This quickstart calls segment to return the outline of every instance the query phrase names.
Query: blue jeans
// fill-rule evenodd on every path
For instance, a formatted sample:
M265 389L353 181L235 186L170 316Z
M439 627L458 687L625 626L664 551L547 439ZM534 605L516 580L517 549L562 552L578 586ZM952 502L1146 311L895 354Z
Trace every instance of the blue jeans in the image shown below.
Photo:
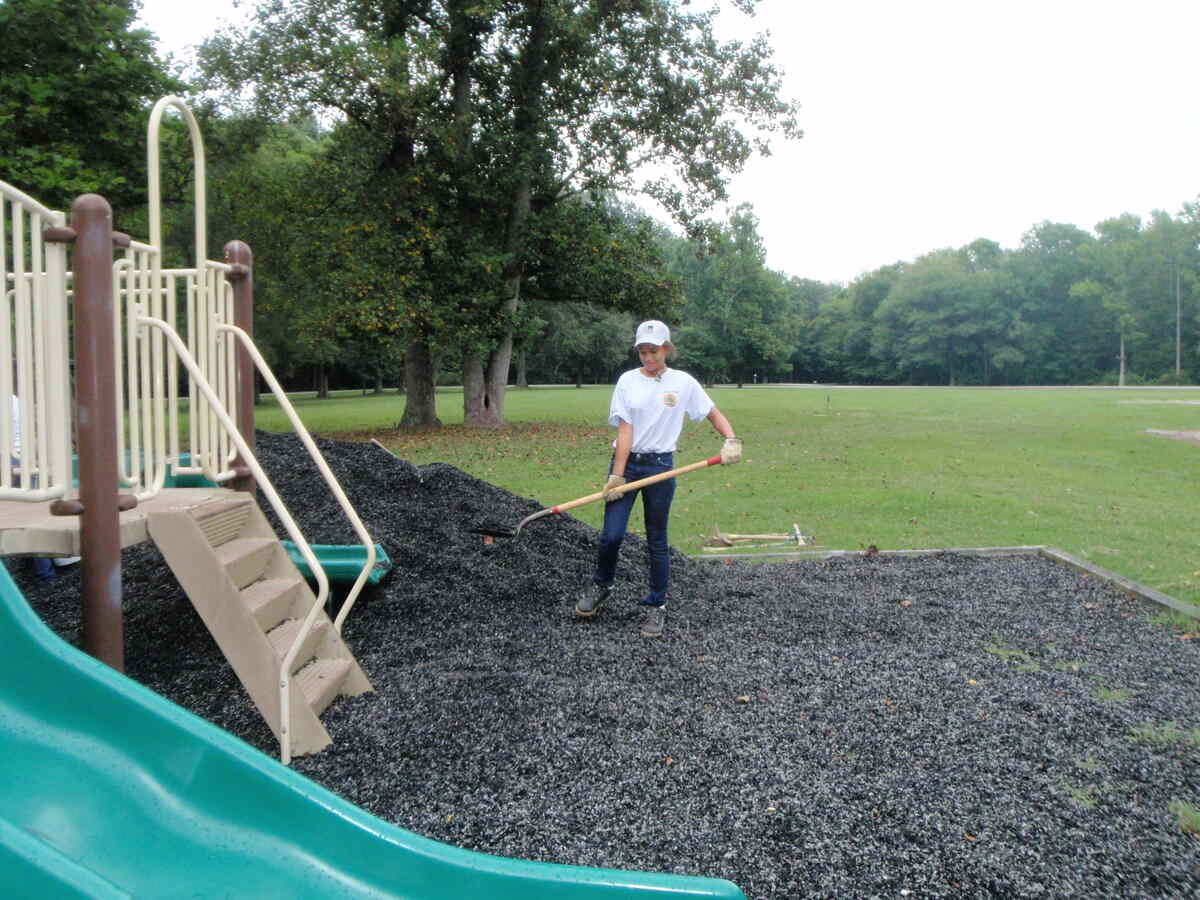
M610 585L614 578L620 548L637 495L642 494L649 568L650 593L640 602L644 605L661 606L666 603L670 577L668 522L671 503L675 492L676 479L672 478L624 494L615 501L605 504L604 522L600 536L597 563L592 582L599 585ZM624 474L628 481L633 481L673 469L673 453L630 454Z

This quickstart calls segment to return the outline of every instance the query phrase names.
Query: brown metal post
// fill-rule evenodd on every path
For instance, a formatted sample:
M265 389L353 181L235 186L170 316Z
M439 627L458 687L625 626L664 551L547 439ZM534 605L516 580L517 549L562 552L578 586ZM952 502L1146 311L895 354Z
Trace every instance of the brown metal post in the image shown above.
M117 486L119 482L116 429L114 300L112 274L113 252L112 212L109 203L98 195L88 194L78 197L72 206L71 225L76 234L73 253L77 424L81 515L81 555L84 650L119 671L123 671L123 633L120 536Z
M252 252L246 243L234 240L224 246L225 262L233 269L225 277L233 284L235 305L234 312L234 324L253 337L253 273ZM238 428L252 452L255 446L255 413L254 409L256 376L254 362L239 341L237 347L237 380L238 402L235 417ZM236 490L256 494L256 483L244 461L240 457L234 461L234 467L240 473L233 483Z

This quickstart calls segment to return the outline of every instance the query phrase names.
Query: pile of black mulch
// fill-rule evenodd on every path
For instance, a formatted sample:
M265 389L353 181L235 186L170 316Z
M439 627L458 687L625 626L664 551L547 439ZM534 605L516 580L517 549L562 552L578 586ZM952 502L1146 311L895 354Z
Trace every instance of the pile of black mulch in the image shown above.
M432 838L487 853L572 864L719 876L733 880L752 898L841 897L1179 897L1200 895L1200 839L1181 826L1179 812L1200 807L1200 685L1196 642L1152 621L1145 607L1096 580L1038 557L978 558L947 554L917 558L857 557L789 564L725 564L676 556L667 635L659 640L639 636L636 602L645 588L644 543L632 536L623 550L615 598L594 621L573 615L574 599L589 580L596 536L593 527L566 516L530 524L517 539L486 544L471 528L513 525L540 506L441 464L415 468L373 445L322 441L321 446L370 529L397 565L384 583L369 589L347 624L346 635L376 690L337 702L323 717L336 743L294 768L382 818ZM130 676L275 756L278 748L152 546L125 551L126 660ZM261 459L314 543L349 543L353 538L294 438L259 434ZM50 588L21 582L48 623L72 640L78 628L78 574L68 574ZM579 510L595 523L599 508Z

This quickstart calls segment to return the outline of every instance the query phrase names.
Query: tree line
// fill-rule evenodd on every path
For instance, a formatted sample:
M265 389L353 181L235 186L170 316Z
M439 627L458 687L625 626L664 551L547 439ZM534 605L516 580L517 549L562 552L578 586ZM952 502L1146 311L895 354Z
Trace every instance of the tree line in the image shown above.
M808 324L793 374L800 379L884 383L1005 385L1195 382L1200 374L1200 320L1196 306L1200 207L1187 201L1175 216L1158 210L1146 221L1127 213L1097 223L1091 232L1073 224L1044 222L1031 226L1015 249L1004 250L996 242L981 238L964 247L934 251L914 261L885 266L858 278L817 311Z
M844 286L771 271L749 206L719 217L729 177L772 139L797 139L797 106L782 96L779 73L766 41L722 41L714 14L675 0L272 0L260 4L249 28L210 35L191 70L181 70L156 55L151 35L135 27L137 0L7 0L0 8L6 51L0 71L0 176L57 209L88 189L108 195L121 230L144 234L144 123L150 104L166 92L187 94L203 126L209 162L210 258L231 238L246 240L256 253L256 339L286 381L403 383L405 426L436 425L435 385L461 383L468 424L501 424L507 384L608 382L632 362L630 338L636 318L655 316L676 325L680 365L711 383L763 380L935 384L1040 384L1196 380L1200 330L1196 309L1200 210L1186 202L1178 214L1120 215L1087 229L1062 222L1034 224L1014 250L986 239L881 267ZM168 253L183 264L190 258L190 148L185 128L168 120L163 147ZM656 221L632 203L638 196L652 200L668 221ZM750 14L757 0L726 0L726 5Z
M1175 216L1158 210L1147 221L1127 213L1097 223L1092 231L1071 224L1044 222L1032 226L1013 250L985 238L874 269L845 286L803 279L768 269L752 209L738 207L699 254L688 240L665 232L660 238L667 267L680 280L684 299L679 318L680 364L711 382L783 381L870 384L975 385L1194 383L1200 379L1200 310L1196 302L1200 268L1200 205L1188 201ZM550 322L555 345L572 348L575 371L605 381L628 362L627 347L605 344L595 332L603 320L579 312L569 319L561 310ZM561 381L573 364L550 353L534 359L549 381Z

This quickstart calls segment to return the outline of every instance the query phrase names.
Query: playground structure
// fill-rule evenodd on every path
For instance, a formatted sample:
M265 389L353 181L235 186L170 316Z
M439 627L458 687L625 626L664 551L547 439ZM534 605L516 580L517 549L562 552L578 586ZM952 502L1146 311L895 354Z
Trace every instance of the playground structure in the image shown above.
M12 462L0 470L0 556L82 556L82 654L38 621L6 571L0 568L0 632L7 646L0 705L0 741L10 768L0 795L0 855L13 896L124 897L171 893L306 897L509 898L744 897L734 884L713 879L583 868L498 858L439 844L374 818L286 768L294 754L317 752L330 742L319 713L338 696L370 691L370 683L339 635L361 589L381 574L380 549L371 539L251 339L252 253L241 241L227 243L224 262L206 261L204 158L199 128L183 100L169 96L154 106L149 125L150 238L143 244L113 231L109 204L95 194L79 197L68 219L0 181L0 265L5 277L5 301L0 307L0 391L12 396L13 415L0 417L0 443ZM280 744L281 765L123 676L120 550L153 539ZM253 453L254 369L274 394L354 528L362 546L313 548L300 532ZM195 172L195 265L184 269L163 267L157 137L163 114L173 108L184 118L191 134ZM330 577L353 582L334 621L325 616ZM291 540L279 541L255 499L260 490ZM187 372L187 431L181 438L180 368Z
M0 441L13 463L0 480L0 551L6 555L82 555L84 648L118 670L124 665L118 557L123 546L149 539L156 543L280 743L281 760L320 750L331 742L318 716L336 697L370 691L369 682L340 638L341 627L375 566L375 546L250 337L253 300L250 249L236 240L227 245L225 262L205 260L206 190L203 145L197 123L184 102L171 96L158 102L150 115L148 149L150 238L144 244L112 231L111 211L103 198L89 194L75 201L69 228L65 217L4 184L6 302L0 310L0 353L14 362L0 373L0 392L11 396L14 415L0 426ZM334 622L325 614L330 579L252 453L254 370L277 397L362 542L364 564ZM195 175L194 266L182 269L164 267L158 148L162 117L169 108L180 112L191 134ZM317 586L314 595L253 499L257 490L267 499ZM187 373L188 435L180 439L181 369ZM204 487L169 487L185 476L199 476ZM113 246L124 251L114 263Z

